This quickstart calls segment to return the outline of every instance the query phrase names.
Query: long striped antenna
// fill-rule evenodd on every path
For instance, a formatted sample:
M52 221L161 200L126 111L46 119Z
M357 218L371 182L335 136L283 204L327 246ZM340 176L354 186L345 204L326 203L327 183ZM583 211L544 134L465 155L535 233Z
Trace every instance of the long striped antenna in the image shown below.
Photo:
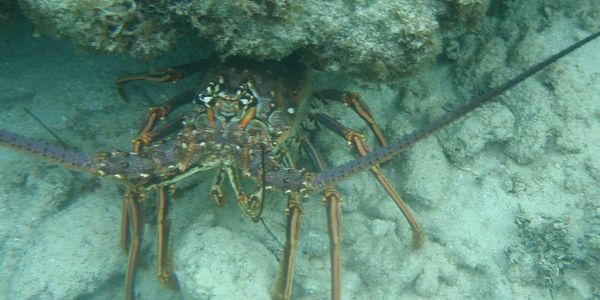
M65 166L71 169L74 169L90 173L93 172L93 161L91 157L76 151L53 144L36 140L0 129L0 145L6 146L23 152L35 156L41 157L51 162Z
M467 114L527 79L554 62L600 36L600 30L566 48L524 71L503 84L476 98L455 110L447 114L425 127L417 130L399 139L393 141L383 147L378 148L366 155L351 161L317 174L312 184L318 189L343 179L347 177L389 160L398 153L404 151L409 146L419 141Z

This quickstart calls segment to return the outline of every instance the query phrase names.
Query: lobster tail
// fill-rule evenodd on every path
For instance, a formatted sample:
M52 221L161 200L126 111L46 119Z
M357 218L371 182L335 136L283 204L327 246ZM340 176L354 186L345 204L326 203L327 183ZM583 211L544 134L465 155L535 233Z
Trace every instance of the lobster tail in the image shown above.
M72 169L81 170L87 172L93 172L94 166L92 158L84 154L52 144L45 142L36 140L0 129L0 145L6 146L23 152L35 156L41 157L51 162L65 166Z

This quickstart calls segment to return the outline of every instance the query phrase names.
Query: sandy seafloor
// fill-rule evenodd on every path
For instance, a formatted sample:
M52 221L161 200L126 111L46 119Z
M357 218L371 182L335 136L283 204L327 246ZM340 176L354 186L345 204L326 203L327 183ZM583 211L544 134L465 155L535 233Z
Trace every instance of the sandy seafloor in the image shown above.
M338 184L345 197L343 212L343 297L351 299L600 299L600 39L587 45L470 116L415 145L383 166L386 174L409 203L429 238L421 250L412 250L407 225L397 208L368 172ZM0 150L0 299L112 299L122 297L126 256L118 246L122 190L109 180L78 174L7 149ZM127 149L148 106L177 93L179 86L136 84L129 89L133 96L127 104L117 96L113 80L122 74L147 70L152 64L112 55L74 49L68 43L33 36L32 28L21 19L15 24L0 28L0 128L52 142L51 137L23 109L28 108L72 146L87 153L114 148ZM175 232L175 267L182 289L176 294L161 287L154 277L154 220L147 219L144 253L138 274L136 292L140 299L267 299L273 288L280 245L261 225L250 222L231 200L223 209L213 205L207 194L211 176L194 177L180 187L173 213ZM450 63L441 63L412 78L391 86L366 84L323 75L324 85L361 92L389 138L397 138L466 100L457 95L458 85L470 84L468 79L456 79ZM318 194L306 199L293 296L298 299L329 299L329 260L326 218ZM483 69L495 69L494 85L588 34L571 19L559 19L540 32L530 33L512 52L518 61L506 68L501 51L480 59ZM285 195L272 194L263 216L278 240L283 241ZM332 166L354 157L344 142L324 132L320 146ZM355 129L367 133L365 125L339 105L321 108ZM195 58L190 54L160 58L156 66L183 63ZM195 83L191 78L183 86Z

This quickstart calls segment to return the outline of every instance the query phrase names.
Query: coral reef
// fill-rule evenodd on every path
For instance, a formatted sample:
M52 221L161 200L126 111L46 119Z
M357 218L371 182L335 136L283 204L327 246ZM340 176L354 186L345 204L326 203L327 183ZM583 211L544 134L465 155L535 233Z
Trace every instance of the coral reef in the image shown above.
M574 246L574 241L569 239L568 226L561 218L547 218L542 217L534 218L527 217L521 214L516 217L515 221L519 228L519 241L507 248L506 252L513 267L517 267L511 271L517 279L525 283L532 283L548 287L556 288L562 285L564 280L563 276L566 269L573 265L576 259L578 249Z
M48 1L20 0L20 5L24 12L35 25L37 30L58 38L67 38L77 45L110 52L128 53L137 57L144 57L153 56L170 48L176 37L176 33L170 15L161 10L159 6L154 6L146 1L124 0L84 0Z
M501 30L506 36L496 38L518 42L522 31L538 28L563 11L557 9L557 3L546 1L432 0L415 2L404 0L350 1L296 1L292 0L232 1L213 1L195 0L181 1L119 0L83 1L77 0L55 1L19 0L20 6L39 31L56 37L69 39L77 45L110 52L126 53L135 57L151 58L176 46L178 40L191 39L194 43L186 48L193 52L207 46L224 57L234 55L261 59L281 59L296 51L303 51L306 61L323 69L338 71L375 82L391 81L413 73L431 64L443 50L449 59L463 61L477 59L479 51L494 46L492 37L482 38L481 31L476 39L468 33L498 26L498 19L507 15L523 16L535 11L543 11L548 20L528 21L526 17L503 23ZM578 17L586 27L596 28L600 6L590 1L579 1L575 4L559 1L572 8L569 13ZM458 70L476 75L486 70ZM488 12L493 18L485 18Z
M52 1L20 0L20 5L39 30L56 37L69 39L77 45L112 52L126 53L138 57L152 57L174 46L178 38L195 31L200 37L209 40L216 51L224 56L241 55L258 59L280 59L295 51L303 51L311 62L324 68L348 73L375 81L391 80L399 76L409 74L431 63L441 51L440 27L436 19L442 7L457 7L449 10L461 11L463 15L478 15L480 10L470 8L475 5L438 1L425 1L418 4L410 1L293 1L289 0L269 1L142 1L138 0L66 1ZM465 16L469 20L477 18Z
M218 51L227 55L241 55L259 58L282 58L299 49L303 49L318 63L328 68L361 75L372 80L384 80L413 71L424 64L431 62L440 51L439 29L435 17L435 11L431 3L413 4L406 1L374 1L350 4L340 1L312 1L294 2L290 1L278 3L271 6L254 4L239 5L237 1L192 1L172 5L177 14L189 19L191 24L204 36L213 41Z
M581 217L584 222L575 223L571 220L573 216L550 217L546 216L530 216L522 209L515 219L518 229L519 240L514 243L505 250L510 263L508 269L514 281L524 284L533 284L550 289L555 292L568 293L570 289L558 289L566 285L586 298L588 288L580 288L581 284L577 281L586 282L581 278L589 278L589 282L597 282L600 278L597 266L600 261L600 206L590 201L585 206L585 211Z

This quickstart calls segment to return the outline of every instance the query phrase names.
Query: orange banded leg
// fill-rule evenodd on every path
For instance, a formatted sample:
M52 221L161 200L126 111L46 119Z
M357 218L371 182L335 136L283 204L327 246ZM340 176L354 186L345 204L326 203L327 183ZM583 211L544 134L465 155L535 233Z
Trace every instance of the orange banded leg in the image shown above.
M327 186L323 192L322 202L326 208L328 227L328 233L330 242L331 298L333 300L337 300L341 299L341 258L342 254L341 243L341 205L343 201L341 196L333 186ZM303 140L302 144L304 151L314 164L316 172L321 172L326 169L325 164L321 156L312 143L307 140Z
M139 127L139 132L150 131L158 121L167 117L170 112L179 107L193 101L196 95L196 89L189 89L171 98L162 104L158 106L149 108L148 112L146 116Z
M130 227L130 221L131 223L130 217L129 198L131 193L134 193L128 188L123 197L123 201L121 213L120 241L120 245L124 252L128 254L129 250L131 240Z
M173 271L173 260L171 228L170 209L170 204L167 192L167 187L162 186L157 189L157 205L158 209L157 220L158 227L157 234L157 275L159 282L171 289L176 290L178 289L178 284L177 279Z
M126 276L125 299L133 299L136 264L141 244L143 225L143 216L139 206L142 200L139 193L127 187L122 210L121 235L120 241L121 247L128 253L128 264ZM171 99L161 106L156 108L151 108L147 115L139 135L133 142L133 153L139 153L144 145L149 143L154 139L159 138L179 129L182 125L183 117L176 118L168 124L158 129L153 129L158 120L165 117L172 109L192 101L195 94L195 90L189 90ZM170 221L168 215L169 211L168 201L164 187L160 187L157 191L157 198L159 210L158 215L159 230L158 235L158 276L160 281L168 287L177 288L177 281L172 272L172 256L170 248Z
M292 288L293 284L293 278L295 267L297 248L297 243L300 237L301 223L301 219L303 212L303 207L301 203L301 195L296 192L288 192L288 203L285 212L287 217L286 240L283 251L283 257L280 263L276 284L274 299L281 300L287 300L291 299Z
M130 82L136 81L165 82L175 83L184 78L194 73L202 71L206 67L210 66L213 59L203 59L190 63L177 66L164 68L151 71L125 75L117 79L116 84L118 93L124 101L128 101L128 96L125 90L125 85Z
M170 99L161 105L156 107L151 107L140 125L137 138L132 141L134 152L139 152L143 146L147 145L151 142L178 129L182 126L183 117L180 117L172 121L161 129L153 131L158 121L167 117L171 111L185 104L192 102L195 96L196 92L194 89L190 89Z
M350 92L341 91L333 89L326 89L315 93L315 96L319 99L323 101L327 99L336 100L341 102L356 112L368 125L375 136L380 146L383 146L387 144L386 140L380 128L374 119L372 115L368 106L361 100L360 95L356 93Z
M138 193L129 188L128 188L124 197L123 218L121 233L122 235L121 240L122 246L128 253L128 259L125 283L125 299L128 300L134 299L134 284L136 268L136 265L142 241L143 229L143 216L139 206L140 197Z
M133 152L138 153L142 151L143 147L147 146L153 141L160 139L178 131L183 127L184 116L178 116L165 125L164 126L147 131L141 132L132 142L132 146Z
M384 175L379 165L374 165L370 170L394 201L403 214L410 226L412 231L412 242L414 248L418 248L423 244L425 237L422 229L416 220L409 208L392 186L388 179ZM319 123L339 135L354 146L360 155L364 156L370 152L369 147L365 144L363 136L344 126L332 118L324 114L317 113L310 116Z

